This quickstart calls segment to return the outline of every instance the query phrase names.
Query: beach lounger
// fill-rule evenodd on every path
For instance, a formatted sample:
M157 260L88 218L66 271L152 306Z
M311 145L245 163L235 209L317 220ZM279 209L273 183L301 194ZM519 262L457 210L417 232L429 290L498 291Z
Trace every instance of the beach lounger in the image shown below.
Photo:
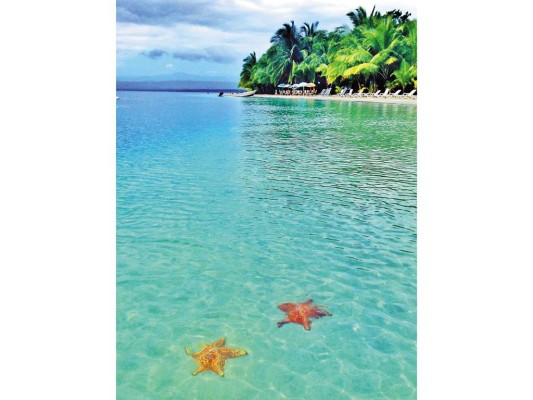
M414 94L416 93L416 89L408 93L405 93L401 96L404 97L414 98Z
M384 93L378 93L379 91L377 92L375 96L378 97L388 97L390 92L391 91L387 88Z
M328 88L324 94L326 96L330 95L332 88Z
M338 96L344 96L345 92L346 94L347 89L342 89L340 93L339 92Z
M353 92L353 89L350 89L346 94L345 92L345 96L351 97Z
M363 93L363 96L368 97L376 97L380 95L381 95L381 89L376 90L375 92L371 93Z
M365 97L375 97L380 95L381 91L382 90L377 90L376 92L370 93L362 93L362 96Z
M393 93L388 95L387 97L399 97L401 92L401 90L397 90L397 91Z
M322 89L322 91L318 94L320 95L324 95L326 91L326 89Z
M351 95L351 97L362 97L366 95L364 92L365 89L366 91L366 88L361 88L363 89L360 89L356 92Z

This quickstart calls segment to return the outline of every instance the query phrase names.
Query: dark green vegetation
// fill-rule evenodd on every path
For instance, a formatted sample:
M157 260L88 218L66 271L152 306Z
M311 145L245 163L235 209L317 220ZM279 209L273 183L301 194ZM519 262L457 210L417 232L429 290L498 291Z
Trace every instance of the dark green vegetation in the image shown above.
M256 90L263 93L273 93L279 83L315 82L320 89L325 76L328 85L345 86L358 90L373 91L380 89L401 89L404 93L417 88L417 21L408 19L412 14L395 9L382 14L374 9L369 15L362 6L347 14L353 27L344 26L338 27L331 32L317 29L319 22L305 23L298 29L292 21L276 31L271 40L272 46L258 59L254 51L243 60L243 65L238 86Z

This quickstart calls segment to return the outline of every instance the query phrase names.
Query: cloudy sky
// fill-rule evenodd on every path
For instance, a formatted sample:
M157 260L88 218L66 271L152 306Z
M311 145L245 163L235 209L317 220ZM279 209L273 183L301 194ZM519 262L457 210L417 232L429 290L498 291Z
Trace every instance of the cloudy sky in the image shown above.
M117 78L124 79L140 76L159 76L179 73L185 80L189 74L237 82L243 58L253 51L259 56L270 46L269 41L274 32L292 19L299 27L305 22L319 21L319 28L329 30L342 25L351 25L346 14L361 5L370 13L375 3L376 10L384 12L395 8L411 12L416 19L416 0L404 0L375 2L369 1L337 0L332 4L331 0L223 0L116 0L117 33Z

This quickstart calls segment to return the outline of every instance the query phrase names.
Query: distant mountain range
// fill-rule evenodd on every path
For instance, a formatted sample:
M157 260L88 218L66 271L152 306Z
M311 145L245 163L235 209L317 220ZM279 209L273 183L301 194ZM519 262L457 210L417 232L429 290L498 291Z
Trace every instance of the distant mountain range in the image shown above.
M177 91L185 91L189 90L193 91L224 90L233 90L237 89L237 82L233 82L214 80L185 80L181 79L177 80L164 80L150 79L144 80L136 78L138 79L118 80L117 78L117 90L154 90Z
M218 76L202 76L182 72L172 73L173 74L142 76L117 76L116 86L117 90L149 90L172 91L198 91L221 90L233 90L237 89L237 81L231 81L228 77Z
M148 90L171 91L190 91L229 90L237 90L237 83L233 82L215 81L180 80L160 81L121 81L117 80L116 85L116 90Z

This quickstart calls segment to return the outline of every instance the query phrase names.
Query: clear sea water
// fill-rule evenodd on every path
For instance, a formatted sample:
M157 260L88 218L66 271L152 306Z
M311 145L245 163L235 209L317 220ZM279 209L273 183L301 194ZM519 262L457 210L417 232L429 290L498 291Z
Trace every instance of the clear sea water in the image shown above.
M117 104L117 311L116 378L118 399L291 399L416 399L416 105L323 102L303 99L223 98L204 93L119 92ZM224 378L208 371L193 377L195 361L184 352L187 345L194 351L224 336L227 346L247 349L248 356L227 360ZM333 316L314 320L310 332L293 323L278 329L276 322L286 317L276 306L284 302L304 302L308 297L327 307Z

